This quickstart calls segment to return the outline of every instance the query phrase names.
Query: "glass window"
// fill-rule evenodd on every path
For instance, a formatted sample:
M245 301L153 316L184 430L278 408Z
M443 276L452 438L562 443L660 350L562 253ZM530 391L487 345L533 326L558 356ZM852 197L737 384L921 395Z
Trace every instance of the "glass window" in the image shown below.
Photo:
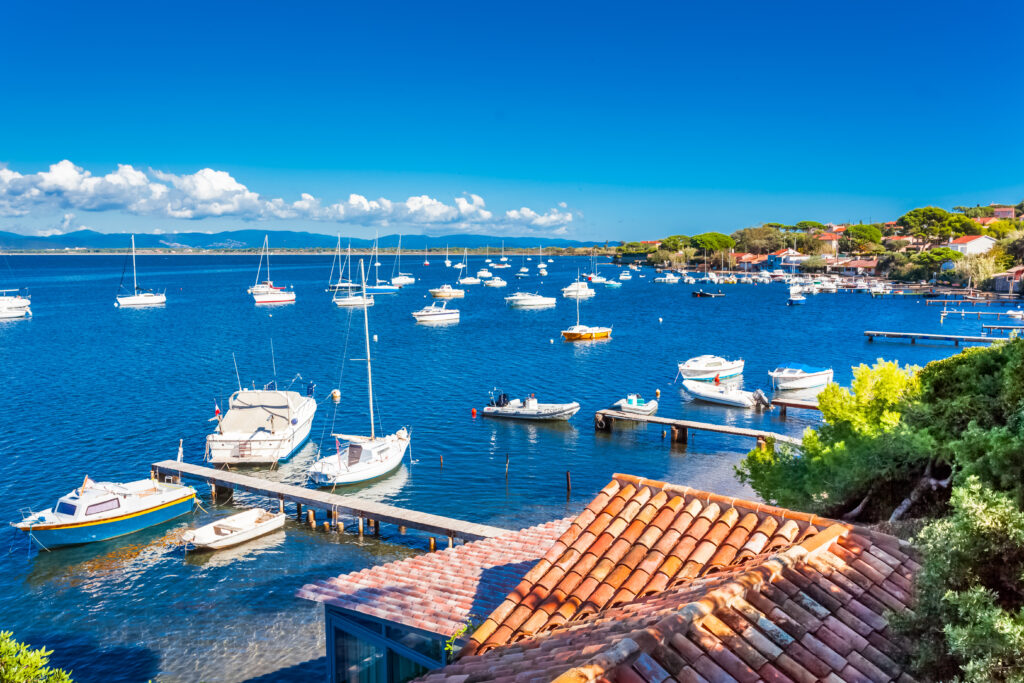
M382 627L381 623L365 617L358 615L358 613L351 611L343 611L343 617L372 632L378 634L382 633Z
M75 505L64 501L59 501L55 512L71 516L75 515L77 509Z
M365 640L360 639L338 628L334 628L335 683L388 683L386 668L385 649Z
M432 638L409 630L388 626L386 630L386 635L388 639L424 655L440 663L444 662L444 641L438 637Z
M93 515L119 508L119 499L113 498L108 500L88 506L86 511L86 515Z
M416 662L406 658L392 650L389 649L387 659L389 672L388 679L388 683L404 683L429 672L429 669Z

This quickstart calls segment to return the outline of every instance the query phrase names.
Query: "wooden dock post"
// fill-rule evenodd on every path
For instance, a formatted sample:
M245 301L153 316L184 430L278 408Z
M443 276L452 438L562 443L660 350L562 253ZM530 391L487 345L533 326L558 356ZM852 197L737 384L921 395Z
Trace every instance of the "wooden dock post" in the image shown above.
M787 407L786 405L782 405L781 407L780 405L780 410L779 415L781 419L785 419L787 415Z
M449 549L453 548L454 543L454 539L452 536L448 536L448 547Z
M233 488L219 486L215 483L210 483L211 499L215 505L219 498L223 497L226 500L230 499L233 492Z
M364 518L360 516L358 519L358 535L361 540L364 534Z
M406 532L406 528L403 524L398 527L400 535L405 535Z
M436 538L432 536L429 539L429 552L436 552Z
M316 528L316 519L315 510L311 508L307 508L307 521L311 527Z
M566 478L567 498L571 493L572 488L571 483L571 475L569 470L566 470Z
M688 428L676 425L671 425L672 439L671 437L672 442L684 443L688 443Z
M759 436L756 441L757 447L758 448L763 451L766 450L766 441L764 437Z
M339 514L336 509L331 511L331 523L333 527L336 531L339 530Z
M285 512L284 499L283 497L279 497L278 501L279 503L279 513L283 513Z
M298 520L301 521L302 517L302 504L297 502L296 505L296 515Z

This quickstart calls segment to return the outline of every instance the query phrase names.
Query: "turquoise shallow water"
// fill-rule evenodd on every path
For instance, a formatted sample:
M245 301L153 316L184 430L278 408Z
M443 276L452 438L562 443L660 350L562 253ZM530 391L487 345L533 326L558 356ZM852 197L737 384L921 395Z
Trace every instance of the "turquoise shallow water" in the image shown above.
M411 427L412 455L396 474L351 493L409 508L515 528L575 513L617 471L665 479L729 495L754 496L734 479L732 468L751 443L743 439L700 433L685 447L669 447L655 428L594 434L591 415L629 392L662 393L659 415L752 426L799 435L817 414L792 410L788 418L692 403L674 380L677 361L707 352L746 358L745 387L767 389L767 371L785 360L835 367L837 382L849 382L851 366L881 357L919 364L955 353L953 346L864 341L863 329L979 334L979 321L952 319L939 326L939 309L915 298L875 300L865 294L818 295L802 307L787 307L784 285L724 286L722 299L693 299L688 286L654 285L651 271L582 303L583 323L614 326L610 342L571 346L558 340L558 331L576 320L571 299L541 312L508 310L501 299L518 287L555 296L589 261L557 258L547 278L516 282L519 257L502 275L510 284L506 290L469 286L457 327L416 326L409 312L426 304L426 289L454 279L437 258L428 269L411 256L402 263L419 281L394 296L380 296L370 312L376 396L385 428ZM245 291L255 276L253 256L143 256L138 259L142 283L169 292L166 307L121 311L112 306L124 260L118 256L7 257L0 285L31 288L34 318L0 324L0 361L7 405L0 413L0 517L14 521L24 507L47 508L88 474L94 479L127 480L147 477L150 462L173 457L181 437L187 460L200 464L215 400L222 406L236 385L233 352L244 384L272 379L271 339L279 382L316 382L320 403L309 444L290 462L260 475L298 482L329 430L360 433L367 428L364 366L341 359L362 357L362 313L337 309L324 291L331 257L275 256L274 280L296 287L296 305L256 308ZM216 555L184 557L174 543L185 527L231 511L230 505L214 507L201 489L204 512L126 538L40 554L12 527L0 532L6 552L0 590L4 627L20 638L55 649L54 663L72 668L80 681L238 681L280 670L324 653L318 607L293 596L301 584L423 551L427 539L385 528L381 539L312 532L293 522L282 532ZM495 385L515 396L533 392L543 401L580 401L582 409L569 425L530 425L471 418ZM344 394L337 407L326 396L335 386ZM565 470L572 472L573 492L566 496ZM391 259L383 258L382 275L390 275Z

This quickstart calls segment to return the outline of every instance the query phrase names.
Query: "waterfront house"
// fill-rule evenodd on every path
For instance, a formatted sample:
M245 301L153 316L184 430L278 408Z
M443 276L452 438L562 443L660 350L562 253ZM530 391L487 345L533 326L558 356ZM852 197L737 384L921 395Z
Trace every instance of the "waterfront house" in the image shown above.
M722 681L899 680L907 644L889 631L888 614L909 609L917 564L904 541L847 523L629 475L614 475L612 480L575 518L398 562L304 587L300 595L324 602L327 613L327 650L332 681L398 683L415 678L423 683L486 681L601 681L629 683L697 680ZM457 634L468 614L481 606L488 609L459 640L461 651L448 665L436 666L445 638ZM492 598L496 585L512 585L497 602ZM510 547L509 565L495 564Z
M840 237L839 233L831 232L827 232L818 235L816 239L824 243L825 247L825 252L834 255L838 254L838 244Z
M770 253L767 258L762 268L764 270L771 270L780 269L788 271L792 271L801 263L809 257L791 248L783 248Z
M758 254L752 254L748 253L736 255L736 265L737 269L749 272L761 270L768 259L768 255Z
M987 253L996 243L995 239L986 235L964 235L949 242L948 247L965 255L970 255Z
M846 276L856 276L867 275L871 276L875 275L878 264L878 259L852 259L842 264L842 274Z
M1019 294L1021 291L1021 280L1024 279L1024 266L1017 265L1006 271L998 274L994 276L993 281L994 291L998 293L1011 294Z

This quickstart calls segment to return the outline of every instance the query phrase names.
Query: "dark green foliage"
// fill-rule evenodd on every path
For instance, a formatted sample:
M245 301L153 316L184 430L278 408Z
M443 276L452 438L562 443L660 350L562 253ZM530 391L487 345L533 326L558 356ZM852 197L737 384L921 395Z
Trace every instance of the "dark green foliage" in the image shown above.
M915 542L923 554L922 568L916 578L917 601L912 612L894 615L891 620L895 629L910 638L913 643L911 666L920 677L932 680L997 681L1024 681L1024 615L1021 610L1024 605L1024 515L1009 497L986 488L977 477L970 477L953 490L951 501L952 515L932 523L921 532Z
M706 232L693 237L691 241L693 247L707 251L708 253L728 250L734 247L736 243L732 238L727 235L716 232Z
M735 240L737 249L745 252L757 254L766 254L777 250L786 246L786 238L777 227L766 225L764 226L741 229L733 233L731 237Z
M666 250L672 252L677 252L685 247L690 246L690 238L684 235L673 235L662 240L659 249Z
M806 232L823 232L827 231L827 227L822 223L814 221L800 221L795 224L795 229Z

